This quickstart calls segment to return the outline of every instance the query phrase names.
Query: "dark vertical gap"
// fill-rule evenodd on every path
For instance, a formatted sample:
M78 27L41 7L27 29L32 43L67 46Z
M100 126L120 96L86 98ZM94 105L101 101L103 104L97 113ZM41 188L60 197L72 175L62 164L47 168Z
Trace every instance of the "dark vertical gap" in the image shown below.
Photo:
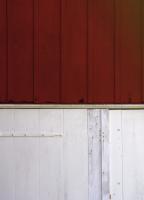
M59 72L59 102L57 103L62 103L62 5L63 1L62 0L58 0L60 1L60 20L59 18L60 22L59 20L60 26L59 41L59 49L60 57Z
M86 10L87 14L86 18L87 22L86 20L87 32L87 37L86 35L87 39L86 37L87 46L86 44L87 48L86 46L87 50L86 55L87 59L86 57L87 61L87 62L86 66L87 64L86 69L87 67L86 71L87 75L86 73L86 103L89 103L89 0L87 0L86 4L87 2L87 12Z
M35 0L33 0L33 104L35 101Z
M113 100L114 102L112 103L117 103L116 100L116 92L117 94L116 89L116 80L117 82L116 77L116 0L113 0L113 66L114 74L113 72L114 77L114 81L113 96Z
M34 44L33 42L34 48L33 59L34 63L33 68L33 94L34 98L33 99L34 103L39 103L39 97L38 82L39 66L39 0L33 0L34 4L34 31L33 30Z
M6 0L6 102L10 101L9 100L8 97L9 99L8 95L9 97L8 91L9 81L8 64L9 66L8 57L9 57L8 52L8 45L9 41L8 34L8 0Z

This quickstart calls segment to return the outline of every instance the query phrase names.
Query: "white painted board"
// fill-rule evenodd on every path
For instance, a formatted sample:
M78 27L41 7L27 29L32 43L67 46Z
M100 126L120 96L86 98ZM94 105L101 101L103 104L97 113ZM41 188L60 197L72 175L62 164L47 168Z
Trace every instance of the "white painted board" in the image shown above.
M88 200L88 145L87 126L87 110L79 110L81 109L74 110L76 109L72 110L66 109L68 110L64 110L64 174L64 199L67 200Z
M144 200L144 163L143 159L144 151L144 110L127 110L125 111L111 111L110 115L111 117L110 122L111 132L110 130L111 146L111 152L110 156L111 164L110 174L112 199L129 200Z
M114 200L123 200L123 164L122 153L123 149L122 144L122 131L121 126L122 122L121 115L122 111L118 110L115 111L110 111L110 189L111 199Z
M63 134L63 110L61 109L0 109L0 136L4 137L9 136L23 137L44 136L49 137L58 136L62 136Z
M59 200L106 200L109 188L108 179L108 164L107 160L108 154L107 150L108 148L108 111L80 109L28 109L30 110L22 109L8 109L6 110L0 110L0 190L0 199L5 200ZM102 169L104 173L102 176ZM104 122L102 119L104 116Z
M88 178L89 182L88 186L89 192L89 200L97 200L102 199L102 162L101 135L101 114L100 110L94 110L90 109L89 111L88 109L88 142L89 146L88 150L89 150L88 154L89 158L88 156L89 162L88 160L89 170Z

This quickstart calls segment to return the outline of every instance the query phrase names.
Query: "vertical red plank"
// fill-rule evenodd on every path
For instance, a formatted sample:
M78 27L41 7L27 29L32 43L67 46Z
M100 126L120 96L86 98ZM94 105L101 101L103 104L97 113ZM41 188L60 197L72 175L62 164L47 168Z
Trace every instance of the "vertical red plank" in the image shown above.
M62 0L62 61L61 84L61 99L62 103L82 103L87 101L87 0Z
M114 100L114 1L112 0L89 0L89 10L88 18L89 30L89 47L88 45L89 53L88 61L89 65L89 102L92 103L112 103Z
M141 1L141 18L140 16L141 24L141 52L142 54L141 53L142 65L142 102L140 103L144 103L144 1L142 0Z
M8 0L8 97L10 102L32 102L33 100L33 0Z
M59 102L60 90L59 91L60 85L59 86L60 78L59 80L60 74L60 0L39 0L38 17L38 27L39 31L38 36L38 55L39 55L37 68L36 66L35 71L36 69L35 90L36 102L41 103L57 103Z
M140 103L141 101L141 90L142 84L141 75L142 71L141 66L141 37L140 28L141 30L140 23L140 0L119 0L117 1L116 2L116 22L117 20L116 29L116 102L125 103Z
M7 26L6 7L6 0L0 0L0 102L5 102L7 97Z

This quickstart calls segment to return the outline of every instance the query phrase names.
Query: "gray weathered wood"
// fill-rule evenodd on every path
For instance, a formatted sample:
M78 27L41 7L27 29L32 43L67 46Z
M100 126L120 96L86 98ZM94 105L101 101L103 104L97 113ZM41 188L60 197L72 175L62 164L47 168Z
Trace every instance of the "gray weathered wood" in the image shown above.
M107 110L101 110L101 133L102 149L102 200L109 200L110 196L109 181L109 111Z
M101 148L101 138L100 115L100 110L94 110L90 109L92 110L88 110L88 142L89 146L88 150L89 158L89 200L101 200L102 198L102 190L101 185L102 187L101 172L101 163L102 165L101 156L102 155Z

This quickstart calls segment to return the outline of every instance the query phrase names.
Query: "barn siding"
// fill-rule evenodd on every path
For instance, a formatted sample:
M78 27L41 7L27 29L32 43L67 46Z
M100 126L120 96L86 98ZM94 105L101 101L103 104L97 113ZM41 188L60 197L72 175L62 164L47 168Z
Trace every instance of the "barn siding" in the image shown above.
M0 82L0 102L3 103L96 103L143 103L144 95L144 80L143 27L144 27L143 2L139 0L105 0L79 0L75 1L55 0L20 0L22 1L14 0L12 4L9 0L0 0Z
M109 163L107 155L108 149L108 139L109 131L107 128L109 124L108 116L110 111L106 110L83 109L0 109L0 193L0 199L5 200L16 200L20 199L35 200L101 200L109 200L109 183L107 177L109 173L108 168Z

